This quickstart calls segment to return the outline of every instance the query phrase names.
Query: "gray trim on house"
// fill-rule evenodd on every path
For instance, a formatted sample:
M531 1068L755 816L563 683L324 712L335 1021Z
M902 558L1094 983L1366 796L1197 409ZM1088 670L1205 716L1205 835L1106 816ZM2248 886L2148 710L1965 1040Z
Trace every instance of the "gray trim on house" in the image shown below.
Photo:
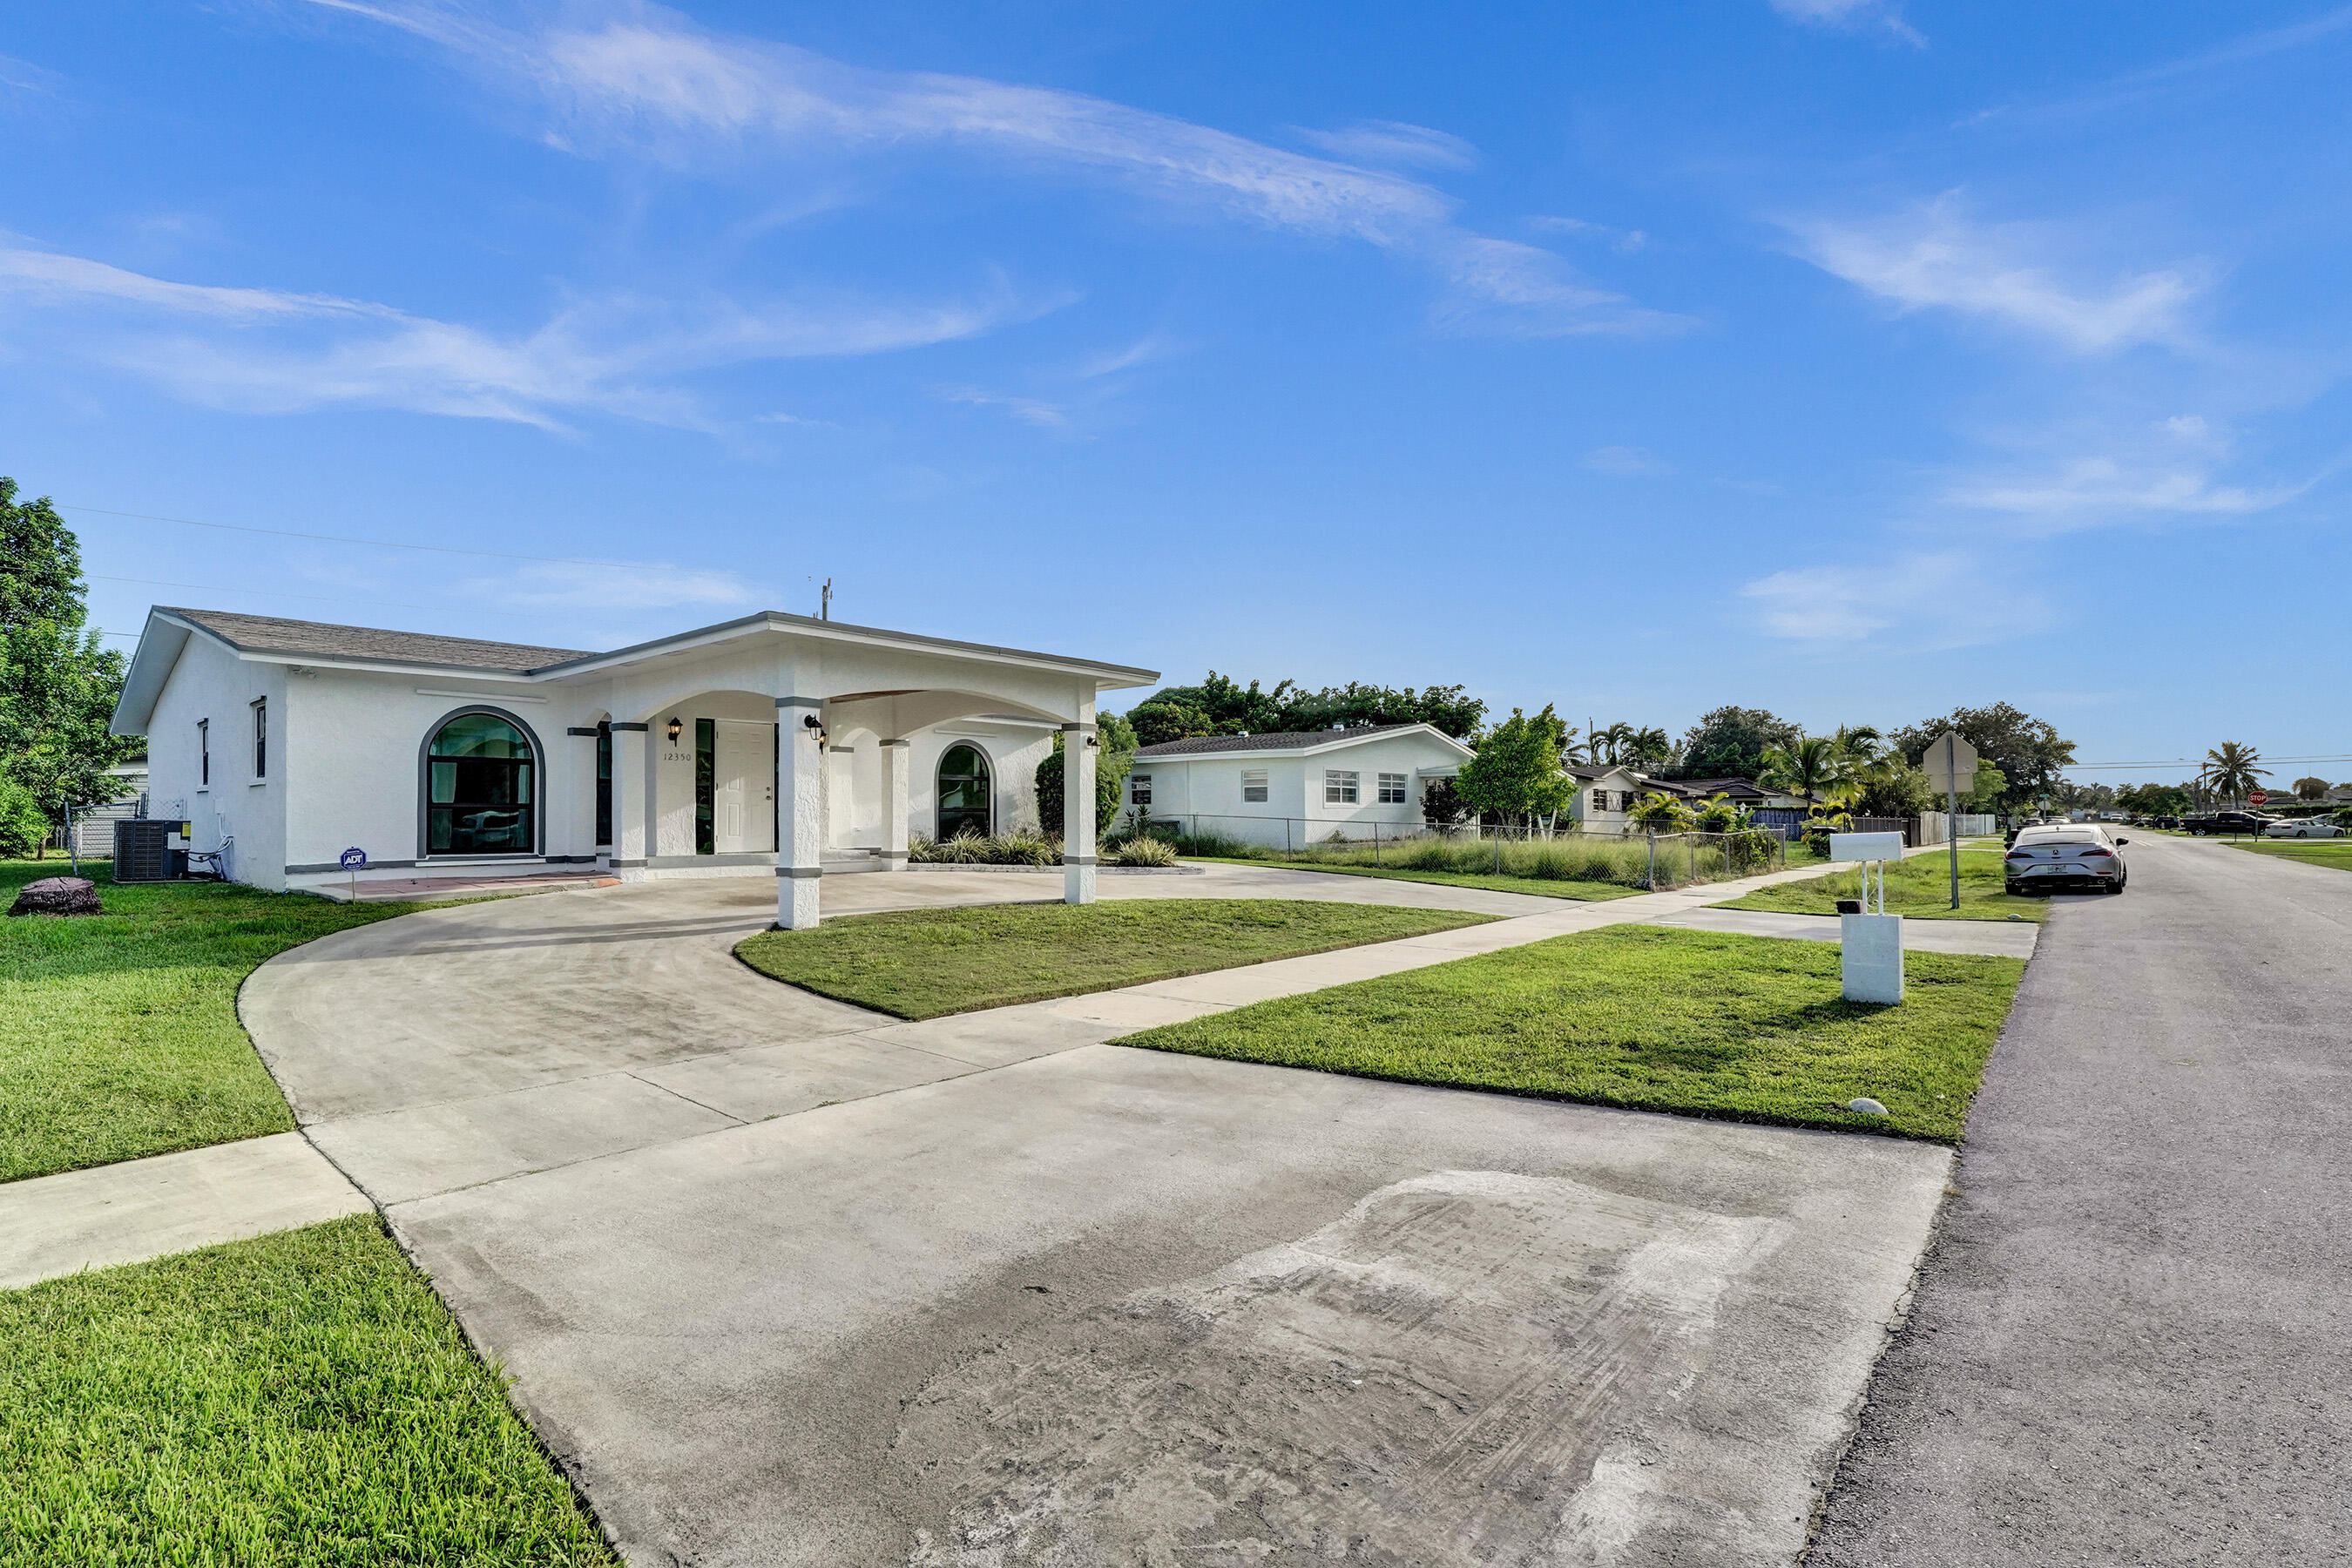
M1192 738L1139 748L1132 755L1139 760L1279 751L1306 750L1425 727L1416 722L1310 731L1272 732L1260 734Z

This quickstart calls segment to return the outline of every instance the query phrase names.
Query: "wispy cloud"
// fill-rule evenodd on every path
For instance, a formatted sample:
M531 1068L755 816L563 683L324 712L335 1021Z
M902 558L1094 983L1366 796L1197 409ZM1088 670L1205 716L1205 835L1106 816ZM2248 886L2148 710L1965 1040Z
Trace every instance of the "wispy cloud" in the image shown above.
M1001 409L1015 419L1042 428L1065 429L1070 426L1069 411L1062 405L1037 399L976 387L962 386L937 388L935 395L947 403Z
M1773 637L1827 648L1880 640L1917 651L1974 646L2021 635L2048 624L2049 608L2039 597L1994 580L1975 552L1950 551L1914 552L1870 563L1844 563L1782 570L1748 583L1740 589L1759 629Z
M37 100L55 99L62 94L67 79L55 71L13 57L0 54L0 108L26 106Z
M1956 195L1876 220L1797 220L1787 223L1806 259L1903 310L1941 309L1993 320L2041 335L2079 353L2105 353L2144 342L2183 344L2188 339L2185 312L2207 285L2206 268L2191 265L2114 275L2098 283L2067 279L2050 253L2071 247L2053 226L1980 224L1967 217Z
M1644 448L1624 446L1605 446L1589 452L1582 462L1589 470L1616 477L1648 477L1666 474L1672 471L1670 466Z
M1360 164L1458 170L1473 169L1478 161L1475 147L1461 138L1431 128L1391 121L1370 121L1333 131L1294 130L1299 139L1339 159Z
M519 563L493 576L466 579L455 584L455 591L466 597L523 609L606 613L640 609L719 609L752 607L767 596L737 573L656 563L599 565Z
M1650 236L1641 229L1622 229L1570 216L1544 215L1528 218L1528 225L1536 229L1603 241L1621 254L1632 254L1647 247Z
M41 306L47 324L97 322L97 334L76 346L203 405L274 414L342 405L505 420L560 430L566 413L593 412L701 428L713 425L673 378L694 372L749 362L883 353L972 336L1047 307L1016 300L1001 282L967 302L907 306L835 297L748 304L712 294L680 302L615 294L570 301L532 331L509 334L415 316L382 304L310 293L180 283L54 252L0 250L0 300Z
M2195 467L2127 462L2106 457L2088 457L2068 462L2050 472L1975 481L1952 489L1944 498L1948 504L1968 510L2007 513L2053 531L2156 517L2235 517L2268 510L2297 497L2308 487L2254 489L2217 482L2211 471Z
M1876 30L1915 47L1925 47L1927 39L1905 20L1894 0L1770 0L1773 11L1791 20L1813 26L1853 30Z
M1654 332L1685 323L1580 281L1562 258L1465 230L1454 199L1430 184L1379 169L1295 153L1192 122L1073 92L929 72L895 72L850 67L791 45L715 34L661 6L634 5L566 13L562 22L509 29L431 5L311 0L325 8L368 17L444 45L500 81L540 97L557 118L559 143L583 153L616 153L688 164L702 178L727 168L756 180L765 160L906 153L925 146L989 158L1005 174L1054 173L1107 180L1138 196L1290 233L1370 244L1428 265L1458 296L1438 312L1448 325L1536 333ZM1390 153L1412 151L1423 162L1465 149L1424 127L1360 127L1359 151L1384 134Z

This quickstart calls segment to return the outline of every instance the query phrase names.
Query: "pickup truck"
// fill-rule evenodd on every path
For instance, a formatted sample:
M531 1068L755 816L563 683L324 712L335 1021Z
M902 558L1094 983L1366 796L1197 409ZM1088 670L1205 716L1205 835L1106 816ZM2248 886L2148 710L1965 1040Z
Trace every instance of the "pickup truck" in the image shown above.
M2275 818L2258 813L2245 811L2228 810L2192 816L2183 818L2180 825L2183 830L2194 836L2226 835L2262 836Z

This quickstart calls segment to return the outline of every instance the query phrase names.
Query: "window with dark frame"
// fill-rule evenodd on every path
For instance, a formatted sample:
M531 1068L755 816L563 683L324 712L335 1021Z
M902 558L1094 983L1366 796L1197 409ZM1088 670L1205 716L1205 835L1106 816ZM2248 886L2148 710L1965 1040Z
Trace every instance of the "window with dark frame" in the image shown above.
M1604 788L1593 788L1590 793L1591 811L1598 813L1606 813L1609 809L1609 792Z
M696 853L700 856L715 853L715 720L698 718L695 721L695 810Z
M446 721L431 739L426 754L426 852L431 855L530 854L535 843L535 752L518 727L493 713L463 713Z
M250 705L253 721L253 776L257 782L266 780L268 773L267 700L257 700Z
M1151 775L1145 773L1130 774L1129 801L1133 805L1147 806L1152 803Z
M598 722L596 736L596 787L594 843L600 847L609 847L612 841L613 770L613 745L611 722L606 721Z
M992 832L992 782L988 761L977 748L961 742L950 748L942 756L937 773L935 837L943 842L965 833L984 837Z
M209 739L208 734L209 720L205 719L196 721L199 734L200 787L209 787Z

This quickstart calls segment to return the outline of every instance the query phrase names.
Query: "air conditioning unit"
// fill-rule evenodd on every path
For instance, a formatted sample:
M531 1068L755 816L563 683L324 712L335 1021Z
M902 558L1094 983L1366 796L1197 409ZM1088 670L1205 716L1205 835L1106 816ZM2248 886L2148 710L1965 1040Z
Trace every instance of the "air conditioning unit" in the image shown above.
M168 881L184 879L186 868L186 850L171 848L169 841L173 834L184 834L185 823L149 818L125 818L114 822L113 880L118 883Z

